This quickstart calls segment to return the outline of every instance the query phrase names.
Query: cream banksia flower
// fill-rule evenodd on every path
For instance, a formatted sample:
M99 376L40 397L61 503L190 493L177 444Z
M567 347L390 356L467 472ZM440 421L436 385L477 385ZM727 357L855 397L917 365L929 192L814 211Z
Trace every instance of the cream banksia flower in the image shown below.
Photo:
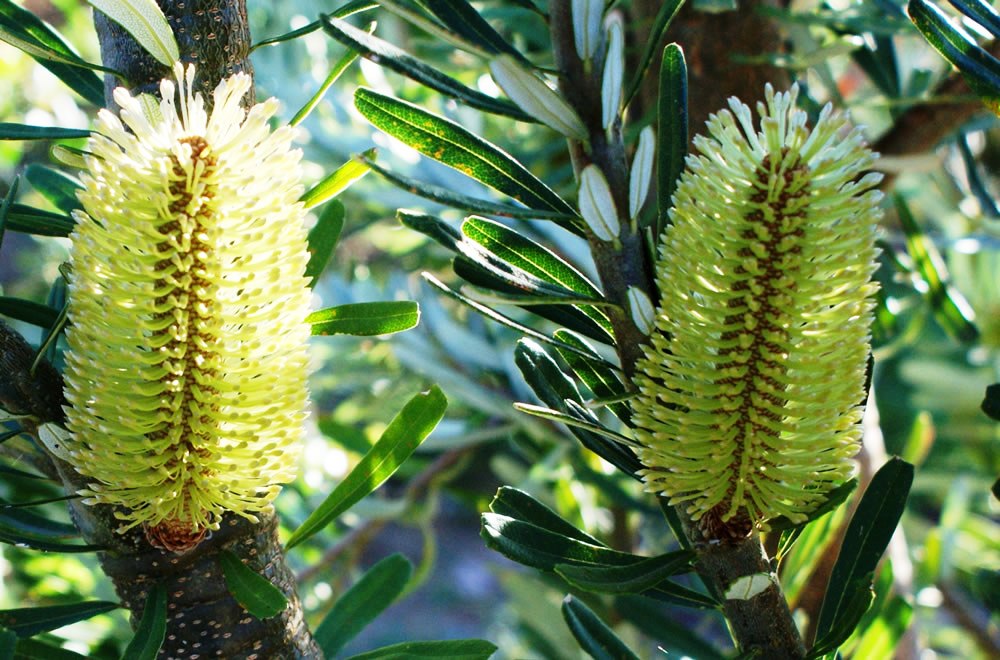
M60 452L88 481L85 503L115 505L121 532L141 524L152 544L177 551L195 546L227 510L250 519L269 508L281 485L294 478L307 402L306 389L309 291L303 274L308 259L298 150L289 149L293 131L287 126L272 132L267 124L278 108L274 98L244 111L239 102L253 83L241 73L222 81L213 93L214 107L209 113L200 94L193 94L194 68L174 70L179 86L163 80L158 108L117 89L115 95L122 118L103 110L90 143L80 200L86 212L77 213L72 249L66 385L69 440Z
M652 335L634 380L639 391L634 407L646 487L685 508L709 539L740 536L780 515L799 522L824 499L825 493L850 477L858 445L875 284L870 279L876 267L875 229L879 213L878 173L865 173L875 161L858 130L849 130L847 119L824 108L813 130L806 129L806 113L795 109L797 87L778 95L767 85L766 104L759 104L760 128L753 126L750 108L736 100L708 121L708 137L695 138L698 155L689 156L674 198L671 222L663 236L656 277L661 294Z

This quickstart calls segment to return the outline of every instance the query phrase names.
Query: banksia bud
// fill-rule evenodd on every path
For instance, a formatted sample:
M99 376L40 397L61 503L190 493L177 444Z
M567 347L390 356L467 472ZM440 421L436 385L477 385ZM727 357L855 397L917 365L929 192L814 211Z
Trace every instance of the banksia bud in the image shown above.
M303 273L308 260L298 150L289 149L293 131L287 126L271 132L267 123L278 107L273 98L246 111L239 104L252 82L242 73L226 79L214 90L214 108L207 113L202 96L193 94L194 70L176 66L179 94L170 80L161 84L162 101L149 112L122 88L114 92L122 118L103 110L90 143L80 200L86 212L77 214L73 240L66 375L68 427L73 436L60 452L88 481L85 503L113 505L123 531L141 524L152 544L175 551L194 547L227 510L255 521L255 514L268 510L281 485L293 479L305 414L309 291Z
M777 95L768 84L759 131L753 127L750 108L736 100L708 121L708 136L694 140L700 155L690 155L675 195L671 221L663 236L656 277L661 295L651 340L637 366L635 415L647 488L684 507L709 539L741 536L781 515L799 522L823 500L826 492L850 477L858 445L875 284L869 280L876 267L875 229L879 216L878 174L863 174L874 162L858 130L848 130L846 117L834 116L827 105L811 132L805 127L806 113L794 109L797 89Z

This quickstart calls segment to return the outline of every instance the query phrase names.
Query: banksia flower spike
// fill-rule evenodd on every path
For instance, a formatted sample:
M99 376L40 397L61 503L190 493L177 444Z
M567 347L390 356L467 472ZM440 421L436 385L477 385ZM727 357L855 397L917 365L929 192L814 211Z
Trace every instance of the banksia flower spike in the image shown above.
M848 130L847 119L824 107L813 130L806 129L806 113L795 109L797 87L777 95L768 84L758 131L753 125L750 108L736 100L708 121L708 137L695 138L698 155L690 155L675 195L670 224L663 235L656 277L661 296L645 357L637 363L635 414L646 487L685 508L708 538L737 538L781 515L798 522L823 501L825 493L852 476L852 458L858 449L871 321L877 251L874 241L879 212L878 174L866 173L875 160L858 130Z
M121 532L141 524L153 545L177 551L195 546L228 510L251 520L269 508L281 485L294 478L307 401L306 387L309 291L303 273L308 260L298 150L289 149L293 131L287 126L272 132L267 123L278 107L273 98L246 111L239 104L252 82L241 73L222 81L214 92L214 108L207 113L202 95L193 93L194 69L176 66L179 91L171 80L161 82L162 101L149 109L122 88L114 93L122 118L103 110L90 143L80 200L86 212L77 212L72 251L66 383L68 427L72 436L59 453L88 479L85 503L114 505Z

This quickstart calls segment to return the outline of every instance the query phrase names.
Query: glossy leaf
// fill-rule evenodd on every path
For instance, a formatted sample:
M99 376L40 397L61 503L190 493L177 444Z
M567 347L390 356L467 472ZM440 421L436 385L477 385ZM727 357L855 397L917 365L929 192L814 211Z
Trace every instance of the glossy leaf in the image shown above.
M89 137L90 131L82 129L70 129L58 127L35 126L23 124L0 122L0 140L38 140L84 138Z
M575 402L569 401L566 405L567 413L542 406L518 402L514 404L515 408L521 412L564 424L564 425L608 438L614 442L625 445L638 446L633 440L617 432L607 428L599 422L592 419L592 413Z
M245 564L239 557L229 550L224 550L218 554L227 588L240 605L257 618L264 619L276 616L286 609L288 601L284 593L277 586Z
M502 486L498 490L493 500L489 506L491 512L502 515L529 523L551 532L594 545L603 545L599 540L568 522L547 506L523 491L510 486Z
M987 29L995 38L1000 37L1000 13L990 5L980 0L950 0L952 6Z
M466 0L421 0L421 4L426 7L445 25L471 43L493 54L506 53L527 64L523 55L506 41Z
M638 656L588 607L581 601L571 596L567 596L564 600L562 606L562 612L566 622L581 648L595 660L639 660Z
M569 351L557 345L556 348L560 356L567 364L571 370L591 391L599 400L619 400L606 406L627 426L631 417L631 409L626 403L619 401L627 396L627 391L617 367L607 362L583 339L574 333L561 329L554 332L554 338L562 342L576 347L579 351Z
M318 183L305 193L300 200L308 208L314 207L335 197L366 175L371 170L363 160L351 159ZM373 158L375 153L374 148L365 153L369 158Z
M68 215L74 210L82 209L82 205L76 197L76 192L84 187L78 180L60 171L36 164L30 164L25 170L25 177L37 191L58 209Z
M654 244L658 245L660 235L665 227L672 204L673 194L683 170L688 147L687 80L686 64L683 51L677 44L670 44L664 49L660 72L657 117L657 181L658 207L657 220L654 226Z
M816 639L820 639L838 630L843 623L855 615L863 599L860 594L870 592L870 579L902 516L913 477L914 467L898 458L891 458L872 478L848 526L840 552L832 571L819 616Z
M18 640L14 655L12 660L92 660L92 659L74 652L38 639L27 638Z
M557 565L554 570L571 585L587 591L616 594L639 594L656 587L671 576L689 572L694 555L690 550L681 550L645 559L629 566L607 566L595 567L566 565Z
M172 67L180 58L179 48L171 28L160 6L153 0L88 0L93 6L119 25L134 38L139 45L166 67Z
M432 67L414 58L392 44L369 34L342 20L330 17L322 17L323 25L325 31L336 40L359 53L362 57L394 71L473 108L494 114L511 117L522 121L533 122L533 118L526 114L512 103L489 96L462 84Z
M36 209L31 207L15 203L11 205L7 220L7 229L20 232L44 236L67 237L72 231L75 223L71 217L62 214Z
M673 19L684 4L684 0L664 0L648 35L646 44L639 62L639 66L628 86L624 98L624 104L627 105L638 90L644 79L663 36L669 27Z
M155 660L165 638L167 625L167 589L162 583L157 583L148 591L142 614L137 625L132 639L122 655L122 660Z
M434 386L428 391L414 396L394 418L371 449L317 509L295 531L286 544L286 549L290 549L311 537L387 480L433 430L443 417L447 404L446 398L438 387Z
M336 200L332 200L323 209L319 215L316 224L309 232L307 241L310 257L304 275L311 279L310 286L314 287L332 255L339 239L344 225L345 211L344 205Z
M59 311L38 302L5 296L0 296L0 314L17 320L44 328L52 327L58 319Z
M359 88L355 93L355 106L375 126L424 154L467 175L494 189L506 194L527 206L576 215L574 209L547 186L508 154L454 122L432 114L416 106L365 88Z
M418 324L420 315L417 303L412 301L384 301L378 302L345 304L316 311L307 317L307 322L312 323L312 334L326 336L340 334L359 336L372 336L396 333L413 328Z
M412 575L413 566L402 554L394 554L381 560L365 572L358 581L337 600L314 632L314 638L326 657L334 657L339 651L403 593Z
M12 631L20 638L31 637L40 633L51 631L70 624L89 619L97 615L120 608L118 603L107 601L84 601L75 603L32 608L21 608L0 610L0 626Z
M54 542L80 537L80 533L74 525L51 520L46 517L21 508L8 508L4 505L0 510L0 533L9 537L20 536L27 540ZM0 499L0 504L7 505L4 501Z
M455 640L405 642L351 656L346 660L488 660L497 649L496 645L488 641L475 639L457 639Z
M0 0L0 39L27 53L83 98L95 106L102 107L104 103L104 89L103 82L91 69L105 70L104 68L85 62L65 43L61 37L35 15L13 3L12 0Z
M982 411L991 418L1000 422L1000 382L987 386L984 398L981 404Z
M819 658L838 649L853 633L855 629L871 606L875 598L875 594L872 588L874 573L870 573L853 581L850 585L846 585L847 598L840 603L840 610L832 628L822 636L817 635L817 639L807 658Z

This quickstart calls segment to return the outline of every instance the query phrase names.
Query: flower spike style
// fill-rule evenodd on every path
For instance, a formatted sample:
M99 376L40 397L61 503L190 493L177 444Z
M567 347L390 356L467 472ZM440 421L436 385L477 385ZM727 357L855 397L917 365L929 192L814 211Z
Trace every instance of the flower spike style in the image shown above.
M875 188L881 176L869 171L876 157L865 147L861 133L825 106L811 132L806 126L806 114L795 108L797 88L778 94L768 84L765 103L758 104L759 130L753 126L750 108L736 99L707 122L707 136L697 137L675 194L670 224L663 234L656 278L660 295L653 333L638 364L634 407L645 486L685 509L708 539L740 538L780 515L799 522L823 501L828 491L850 478L859 442L875 285L871 280L878 252L874 244L881 195Z
M158 108L119 89L114 92L122 119L105 110L90 141L87 165L72 244L66 385L68 427L73 437L60 452L87 480L85 503L114 505L121 532L142 524L150 543L176 552L194 547L228 510L251 520L269 508L281 485L294 479L307 403L308 283L304 275L308 257L298 150L290 149L292 130L286 126L272 132L267 124L278 108L274 98L245 110L239 103L252 84L244 73L223 80L214 91L214 108L207 113L202 95L193 93L194 68L174 68L178 84L163 80Z

